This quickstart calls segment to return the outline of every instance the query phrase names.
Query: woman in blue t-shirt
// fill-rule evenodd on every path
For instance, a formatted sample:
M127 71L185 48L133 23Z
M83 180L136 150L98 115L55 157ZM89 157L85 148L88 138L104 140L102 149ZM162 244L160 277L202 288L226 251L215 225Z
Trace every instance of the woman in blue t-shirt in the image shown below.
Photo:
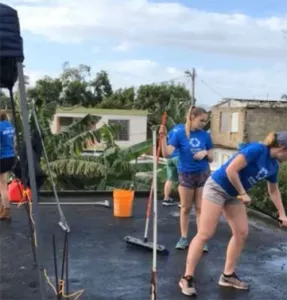
M192 241L190 245L186 263L186 269L185 274L181 279L179 283L183 294L190 296L196 294L194 283L194 273L201 256L202 250L206 242L214 235L218 222L220 216L223 210L232 232L232 237L228 246L224 270L219 279L219 285L224 286L248 290L249 284L239 279L235 272L236 264L243 248L245 240L248 234L248 221L245 204L249 204L251 200L248 194L248 190L260 181L267 180L269 195L278 211L282 226L287 227L287 219L285 210L282 201L277 179L279 168L279 163L287 160L287 131L269 134L263 143L257 142L251 143L245 146L228 161L212 174L206 183L203 191L202 210L199 229L197 234Z
M162 146L162 152L164 157L170 156L175 150L178 151L178 179L179 185L178 189L179 193L181 206L180 219L180 223L181 237L176 246L177 249L186 249L189 244L188 238L189 216L193 203L195 203L197 222L198 226L201 210L201 200L203 187L210 174L210 169L209 162L213 161L212 143L210 135L205 131L203 129L206 124L208 116L207 112L202 108L192 106L188 112L185 126L177 127L177 130L171 135L167 146L166 139L163 139ZM160 130L160 134L164 134L166 129L162 126ZM205 245L205 251L208 251L207 245Z
M8 194L8 187L7 183L8 179L8 172L12 170L15 162L14 139L15 130L12 124L9 122L7 112L1 109L0 114L0 189L1 197L0 216L0 220L11 220L10 210L10 206Z

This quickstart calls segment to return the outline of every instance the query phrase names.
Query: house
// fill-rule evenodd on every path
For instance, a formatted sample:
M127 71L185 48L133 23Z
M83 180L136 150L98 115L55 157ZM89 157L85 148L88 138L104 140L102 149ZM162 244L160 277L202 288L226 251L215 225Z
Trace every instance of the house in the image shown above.
M229 98L225 99L218 104L212 107L211 114L211 136L215 146L214 153L214 161L211 167L212 169L216 169L228 160L236 151L240 143L243 143L255 141L262 141L269 132L275 131L286 130L287 126L287 101L256 100L238 99Z
M54 134L56 134L64 130L70 125L74 122L82 118L88 114L100 116L101 120L96 124L96 128L100 128L103 124L112 125L120 125L117 135L116 142L119 146L123 147L127 147L141 142L146 141L147 133L147 118L148 112L143 110L133 110L115 109L117 110L107 109L87 108L83 107L67 108L62 107L58 108L51 125L51 129Z

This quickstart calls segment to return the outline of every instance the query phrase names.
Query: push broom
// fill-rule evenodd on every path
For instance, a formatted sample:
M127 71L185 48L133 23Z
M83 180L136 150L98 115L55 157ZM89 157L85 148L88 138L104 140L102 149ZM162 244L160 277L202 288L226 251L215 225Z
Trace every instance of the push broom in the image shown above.
M153 150L154 148L153 155L154 166L153 168L154 170L152 183L149 196L146 214L146 218L144 238L143 240L141 239L130 236L125 236L124 240L125 240L127 244L148 250L153 251L153 243L149 242L148 241L148 233L149 223L151 212L151 206L152 202L153 190L155 195L157 192L157 190L154 190L154 187L156 178L156 170L159 159L160 151L160 147L162 140L163 136L161 134L159 138L159 142L157 150L156 149L156 130L153 130ZM156 244L156 249L158 253L164 255L168 255L169 253L165 246ZM166 111L163 115L161 124L165 127L167 116Z
M153 177L154 179L153 184L154 188L153 199L153 261L152 265L151 284L151 300L156 300L157 298L157 169L156 150L156 146L154 142L153 147ZM153 130L153 140L156 141L156 130ZM161 143L161 138L160 141Z

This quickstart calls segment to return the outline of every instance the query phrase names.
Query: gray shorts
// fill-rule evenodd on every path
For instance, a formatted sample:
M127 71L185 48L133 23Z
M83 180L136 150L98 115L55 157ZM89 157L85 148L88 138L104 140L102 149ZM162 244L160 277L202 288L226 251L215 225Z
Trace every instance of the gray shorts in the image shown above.
M239 200L235 197L229 195L223 190L221 186L219 186L210 176L204 185L202 198L213 202L222 206L226 205L237 204L241 204L240 200Z

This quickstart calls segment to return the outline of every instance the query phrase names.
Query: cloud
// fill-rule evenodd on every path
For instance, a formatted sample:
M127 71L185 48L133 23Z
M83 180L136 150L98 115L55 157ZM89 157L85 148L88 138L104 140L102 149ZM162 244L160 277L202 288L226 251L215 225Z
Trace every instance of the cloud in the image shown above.
M196 67L197 76L196 79L195 91L198 101L207 105L213 105L219 101L224 97L228 97L252 99L279 99L284 92L286 93L286 71L283 65L274 65L273 69L259 68L252 68L242 71L223 69L213 69L200 66ZM171 81L183 84L189 89L191 89L191 82L184 72L185 70L177 68L173 66L167 66L151 60L144 60L106 61L100 62L93 66L94 71L103 68L108 71L112 84L114 88L136 86L147 83L147 84L165 82Z
M72 0L67 1L61 0L54 0L38 6L24 4L14 6L18 10L21 20L21 28L26 31L45 36L51 40L69 43L78 43L86 40L108 38L113 38L119 45L117 50L126 50L129 44L156 46L164 46L190 49L210 53L217 53L237 55L250 57L286 59L287 48L283 33L287 28L287 17L254 18L241 14L215 13L193 9L178 3L166 2L157 3L145 0L101 0L96 1L84 0L80 1Z
M230 97L248 99L280 99L281 95L287 92L286 87L286 72L283 65L274 65L273 69L258 68L256 69L252 68L242 71L223 69L212 69L200 66L195 67L197 74L195 88L195 95L199 104L212 106L222 99ZM163 65L155 61L146 59L140 60L132 60L98 61L91 67L94 74L101 69L107 70L113 87L115 89L133 86L137 87L143 84L148 84L166 82L172 82L185 85L191 91L191 82L184 72L185 70L171 66ZM30 86L34 84L36 80L47 74L52 77L60 75L56 71L52 73L47 73L37 70L31 70L27 69L24 73L30 77Z
M131 50L133 46L132 45L130 42L123 42L121 43L112 49L115 51L118 52L127 52Z

